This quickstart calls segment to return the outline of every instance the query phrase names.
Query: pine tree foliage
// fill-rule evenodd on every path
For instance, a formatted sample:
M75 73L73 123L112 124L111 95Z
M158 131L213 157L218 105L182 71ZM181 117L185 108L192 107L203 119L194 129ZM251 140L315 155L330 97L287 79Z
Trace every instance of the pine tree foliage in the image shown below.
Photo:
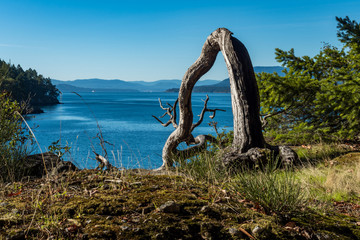
M275 74L262 73L257 75L260 92L262 115L268 117L265 129L267 136L280 141L286 141L293 143L303 143L307 141L321 140L353 140L359 138L360 133L360 25L355 21L350 20L349 17L337 18L338 38L343 45L341 49L335 47L325 43L323 47L315 57L304 56L300 57L295 55L294 48L287 51L276 49L276 60L286 67L284 77Z

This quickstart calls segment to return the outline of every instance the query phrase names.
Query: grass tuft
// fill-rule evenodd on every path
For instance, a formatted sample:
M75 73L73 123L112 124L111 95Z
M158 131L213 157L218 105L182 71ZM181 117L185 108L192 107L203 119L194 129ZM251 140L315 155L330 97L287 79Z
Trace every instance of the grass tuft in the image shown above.
M221 163L217 156L210 152L204 151L198 155L186 160L181 159L178 161L176 161L177 167L176 165L178 171L192 179L197 181L209 183L214 184L218 184L222 182L227 181L230 176L226 171L222 168Z
M252 170L244 169L241 171L234 177L233 184L234 189L244 195L246 199L250 200L262 206L267 213L276 212L274 213L282 214L286 213L289 214L294 213L305 206L306 198L301 185L297 179L292 169L277 169L273 166L277 165L274 161L263 167L261 170Z

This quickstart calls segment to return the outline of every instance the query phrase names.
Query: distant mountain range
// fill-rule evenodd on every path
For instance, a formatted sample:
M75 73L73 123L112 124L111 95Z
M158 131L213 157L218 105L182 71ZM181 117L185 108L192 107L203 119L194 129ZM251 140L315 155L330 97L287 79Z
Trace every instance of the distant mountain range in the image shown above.
M107 80L94 78L92 79L79 79L71 81L64 81L52 79L52 83L62 92L162 92L166 91L175 92L177 91L181 84L181 80L176 79L166 80L160 80L152 82L138 81L126 81L117 79ZM207 80L198 81L194 90L198 91L221 92L225 92L229 85L229 81ZM276 72L280 74L284 67L254 67L255 72L269 72L271 73Z
M218 83L212 85L196 86L194 87L193 92L208 92L223 93L230 92L230 83L229 78L226 79ZM169 89L165 92L178 92L179 90L179 88L175 88L171 89Z
M226 79L218 83L209 85L205 85L199 86L201 85L196 85L193 90L193 92L209 92L222 93L226 93L230 92L230 83L229 78ZM254 67L255 74L256 73L262 73L260 72L272 73L277 72L280 76L284 76L284 73L282 71L285 69L282 67L275 66L273 67ZM165 91L167 92L178 92L180 88L172 88L167 90Z
M98 79L79 79L71 81L62 81L53 79L52 82L61 92L108 92L163 92L170 88L175 88L180 86L182 80L160 80L152 82L136 81L127 81L115 79L111 80ZM199 82L199 86L206 85L212 85L220 82L216 80L204 80Z

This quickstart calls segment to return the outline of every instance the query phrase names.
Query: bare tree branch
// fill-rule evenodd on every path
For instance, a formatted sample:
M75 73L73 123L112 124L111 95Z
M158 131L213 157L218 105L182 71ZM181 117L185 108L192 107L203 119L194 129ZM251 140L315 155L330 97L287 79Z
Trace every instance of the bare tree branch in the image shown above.
M108 169L113 168L113 167L108 160L104 157L98 154L94 151L93 152L95 155L95 159L99 162L99 166L95 169L101 169L101 170L105 168Z
M192 124L191 131L191 132L198 126L202 123L204 115L207 109L207 105L209 98L207 94L206 97L206 98L204 102L204 106L201 113L200 113L198 122L194 124Z
M162 118L167 115L167 112L166 112L161 116L158 118Z
M160 106L162 109L167 111L169 108L167 108L163 107L162 102L160 98L158 98L158 99Z
M165 123L163 123L160 119L153 115L151 116L153 117L159 122L160 122L161 125L165 127L167 127L171 122L172 124L171 119L167 122Z
M213 114L210 116L208 116L212 119L214 119L216 114L216 111L219 111L226 112L226 110L215 108L217 109L207 109L208 112L212 112Z
M166 127L172 123L172 124L174 127L176 129L178 125L177 124L176 120L177 116L176 108L178 101L178 99L175 100L173 107L171 104L167 103L166 104L170 107L165 107L163 106L160 98L159 99L159 103L161 108L166 111L163 115L158 118L157 116L151 115L158 121L159 121L162 126ZM171 116L167 123L163 123L159 118L163 118L163 117L167 115Z
M202 123L204 116L205 112L211 112L214 114L209 117L212 119L215 117L216 111L224 111L225 113L225 110L221 109L209 109L207 108L207 104L209 100L209 96L207 95L206 94L206 98L204 102L204 106L202 112L200 113L198 122L194 124L192 124L191 131L191 132Z

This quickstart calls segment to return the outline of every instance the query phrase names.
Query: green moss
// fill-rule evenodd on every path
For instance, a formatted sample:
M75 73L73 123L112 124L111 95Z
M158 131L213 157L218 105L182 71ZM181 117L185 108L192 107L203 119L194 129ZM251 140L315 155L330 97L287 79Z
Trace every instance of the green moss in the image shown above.
M44 179L33 182L24 183L23 193L9 197L11 186L2 189L0 193L0 203L7 202L0 207L0 214L8 217L12 209L18 209L16 217L0 220L0 236L20 235L27 231L28 239L36 239L52 237L58 239L191 239L209 238L214 239L248 239L239 229L244 229L258 239L288 239L301 238L301 233L283 228L284 224L276 215L272 216L266 215L244 204L242 199L237 194L230 191L224 192L221 188L211 185L197 182L178 176L162 176L127 174L120 177L118 173L104 172L99 172L92 170L85 170L75 173L67 173L59 178L48 181ZM342 220L340 225L335 222L336 217L327 218L318 214L311 218L301 217L291 220L297 222L300 230L307 229L311 234L315 233L351 237L360 237L351 220ZM170 200L179 207L173 212L165 212L160 210L162 205ZM262 230L253 232L256 227Z
M321 239L360 239L360 230L356 223L359 219L338 214L332 213L334 214L322 214L312 211L308 211L307 213L301 216L293 217L291 220L302 226L307 229L312 230L313 234L317 236Z
M359 162L360 162L360 152L351 152L335 158L331 161L331 164L337 165L339 164L344 165L355 164Z

